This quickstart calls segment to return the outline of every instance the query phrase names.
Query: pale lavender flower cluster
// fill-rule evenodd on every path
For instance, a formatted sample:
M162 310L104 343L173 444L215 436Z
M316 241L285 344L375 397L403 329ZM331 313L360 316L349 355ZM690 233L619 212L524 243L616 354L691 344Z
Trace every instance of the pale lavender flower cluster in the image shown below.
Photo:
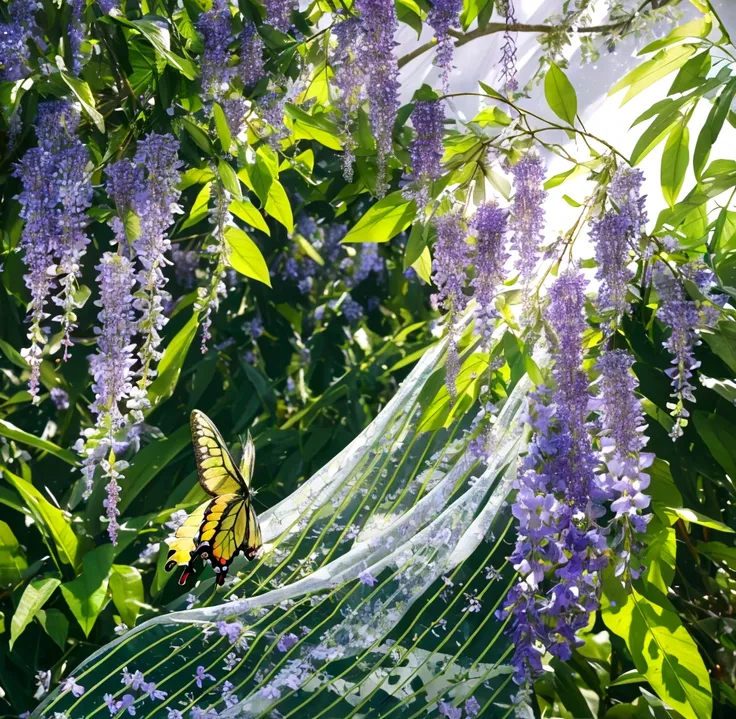
M526 289L533 277L537 262L545 221L543 203L547 194L543 187L545 168L541 159L533 154L527 154L516 164L510 168L514 181L514 195L511 207L509 225L512 235L511 241L513 250L517 253L516 267L523 285Z
M447 360L445 364L446 372L446 382L450 395L454 397L456 391L455 383L459 369L459 359L454 325L459 314L467 306L467 298L463 291L467 279L466 272L470 262L470 248L466 240L464 222L459 212L452 212L442 216L436 220L437 238L434 248L434 258L432 279L438 290L432 297L433 304L448 313L449 337Z
M626 351L618 348L605 352L599 359L596 366L600 373L598 380L599 394L590 405L599 412L601 429L599 435L602 458L607 474L602 480L612 491L611 509L614 513L612 550L616 567L616 576L620 576L628 570L632 578L638 578L641 569L631 566L631 559L642 546L636 535L645 533L650 516L642 512L650 505L650 498L645 492L649 484L650 476L643 471L653 463L654 454L641 452L647 442L642 406L635 394L639 382L631 370L635 358Z
M557 361L554 371L556 389L551 398L546 390L533 394L527 419L533 430L534 436L517 478L517 493L512 511L517 521L517 542L510 560L521 577L506 597L501 616L512 615L511 634L514 645L514 681L524 686L542 671L541 657L546 650L563 660L569 659L572 649L582 643L576 634L588 624L590 613L598 607L599 572L606 566L606 540L593 520L603 513L600 502L609 497L605 487L599 485L593 472L595 459L586 421L589 398L587 379L582 369L582 332L584 328L585 279L574 271L560 276L551 289L548 320L557 338ZM547 592L541 586L546 579L551 586Z
M340 120L343 127L343 139L344 151L342 160L344 177L347 183L353 181L354 150L357 144L351 135L351 125L354 114L365 94L363 84L365 78L364 69L358 60L360 54L359 45L362 36L360 18L349 17L336 24L332 31L337 39L337 44L332 55L330 63L334 73L334 85L339 91L336 100L336 106L340 113Z
M23 189L18 198L21 205L20 215L25 221L21 241L28 271L24 278L31 295L29 310L30 329L27 335L31 345L22 352L31 369L29 392L36 402L38 394L42 348L47 340L41 324L49 316L43 311L49 295L58 280L60 291L53 301L62 308L62 314L53 319L61 323L63 332L64 360L68 355L68 349L71 345L70 335L75 326L77 280L81 270L80 262L89 241L85 230L87 223L86 209L91 205L92 190L87 165L89 158L88 152L76 136L79 119L78 111L69 102L59 101L40 105L38 112L37 127L38 147L28 150L16 168L15 175L22 181Z
M385 260L379 255L378 243L362 243L361 250L358 263L354 270L353 277L345 283L349 285L358 285L366 279L373 273L377 275L381 275L385 269Z
M429 187L431 182L441 177L441 161L443 153L442 137L444 126L444 108L441 100L417 100L412 113L412 121L416 135L410 146L413 179L419 186L418 190L406 193L416 200L418 208L421 213L429 200Z
M84 22L84 13L86 9L86 0L70 0L71 11L68 32L70 52L72 59L72 70L75 75L79 75L81 71L84 57L81 47L86 37L86 26Z
M695 302L685 299L684 291L677 281L663 272L655 277L655 284L660 295L662 302L657 312L657 316L670 330L670 336L662 343L672 356L672 367L666 370L666 374L670 377L673 390L671 396L675 401L666 405L675 419L670 435L674 441L683 434L683 429L691 412L685 407L685 401L695 402L694 387L690 381L694 372L700 365L694 354L694 348L701 343L697 333L697 327L701 321L700 313Z
M493 201L478 207L470 225L476 237L474 265L476 274L471 282L477 304L475 315L475 334L482 338L485 346L489 345L497 312L495 308L495 299L504 278L504 266L509 257L506 251L506 236L508 217L508 212L500 207Z
M114 10L119 10L119 0L98 0L98 3L103 13L108 15Z
M518 82L516 78L517 70L517 49L516 40L510 28L518 22L515 16L515 9L513 0L505 0L505 4L503 8L503 13L506 27L504 31L503 38L501 66L502 66L501 77L503 91L508 94L513 93L518 87Z
M147 699L151 701L162 701L168 696L168 692L158 689L155 682L146 680L143 672L137 671L131 674L124 666L121 682L126 690L118 701L112 694L107 694L103 697L106 706L113 717L121 712L126 712L131 716L136 716L136 698L134 692L142 692L138 699Z
M26 77L29 72L30 51L28 46L28 42L32 34L32 30L35 25L35 14L38 8L37 0L15 0L9 6L10 22L6 24L0 24L0 81L17 81Z
M229 45L232 40L232 19L229 0L214 0L212 8L201 15L196 27L203 37L203 49L200 68L202 89L206 97L220 100L227 89L237 69L229 67L230 56Z
M133 367L135 363L133 337L136 327L132 293L135 282L134 269L127 257L106 251L97 267L100 296L96 303L101 309L98 317L101 326L97 329L97 352L90 360L90 371L94 380L92 387L96 397L89 409L97 415L96 427L106 438L85 464L86 494L91 494L96 459L103 459L113 448L115 434L125 425L127 418L120 406L131 396L133 385ZM116 477L111 475L108 487L108 513L111 523L109 529L112 538L115 532L117 495ZM119 471L119 467L111 467L112 472Z
M211 243L205 251L212 256L214 266L209 287L200 287L198 291L198 298L194 309L204 313L201 323L202 336L200 349L204 355L207 351L207 344L211 338L212 313L219 308L220 299L226 296L226 287L223 280L229 263L229 246L225 234L228 227L233 224L233 218L229 211L230 195L219 183L215 188L216 193L214 206L209 219L212 226Z
M382 197L387 192L387 163L393 147L392 135L399 104L398 62L394 52L395 42L394 37L398 24L395 6L392 0L356 0L355 7L361 16L362 37L359 54L357 61L364 69L367 84L370 89L370 100L369 115L377 146L377 177L376 184L378 197Z
M454 43L450 31L459 27L460 16L463 6L462 0L434 0L427 15L427 23L433 29L437 45L436 61L440 71L441 86L446 94L449 90L449 78L454 52Z
M638 170L625 168L616 172L609 187L609 194L615 205L615 209L606 213L592 224L590 235L596 249L596 259L598 267L596 276L601 282L598 299L600 308L604 311L612 311L617 319L629 310L630 305L627 299L628 284L633 276L633 272L628 268L630 251L634 242L638 241L647 219L645 207L646 197L642 197L640 193L644 175Z
M292 14L296 8L296 4L294 0L267 0L266 5L266 13L267 23L271 25L282 32L287 33L290 29L292 24L291 19Z
M246 21L240 35L240 61L237 68L239 76L244 86L252 86L259 82L265 75L263 54L264 50L264 44L254 23Z
M166 231L173 222L175 212L179 211L177 203L181 192L177 189L180 177L179 170L182 164L178 157L178 142L173 136L152 133L139 142L134 162L145 171L146 179L134 197L133 208L140 221L140 234L133 244L139 267L136 277L138 286L135 296L134 308L139 312L138 331L142 337L138 355L140 362L138 386L142 392L149 386L156 374L155 365L162 356L158 349L161 342L160 331L167 322L163 309L170 296L164 289L167 282L162 270L171 261L166 257L171 247Z
M641 196L641 190L644 180L643 172L639 169L627 168L622 168L615 173L608 188L608 193L622 215L627 216L630 222L630 230L632 238L638 240L647 221L646 204L646 196Z

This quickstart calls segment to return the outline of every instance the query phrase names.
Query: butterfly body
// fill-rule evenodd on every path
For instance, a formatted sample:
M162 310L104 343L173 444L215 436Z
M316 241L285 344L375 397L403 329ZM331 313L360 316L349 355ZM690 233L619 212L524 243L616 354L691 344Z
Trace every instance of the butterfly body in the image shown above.
M205 414L195 409L191 416L192 436L200 485L212 497L193 511L176 532L171 542L165 570L171 571L179 564L187 564L178 582L184 585L189 575L195 572L194 563L197 558L209 561L216 575L216 584L223 585L231 563L241 550L250 561L255 558L262 544L261 530L252 502L251 484L254 466L255 450L250 434L244 446L240 467L235 463L220 433Z

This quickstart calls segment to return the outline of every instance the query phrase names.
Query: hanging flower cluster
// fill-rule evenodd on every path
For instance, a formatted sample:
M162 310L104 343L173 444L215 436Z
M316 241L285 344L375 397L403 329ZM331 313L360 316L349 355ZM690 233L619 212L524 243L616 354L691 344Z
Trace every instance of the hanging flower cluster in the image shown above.
M511 232L511 245L516 254L515 266L520 276L521 283L526 294L536 269L545 221L543 203L547 194L543 188L545 169L542 160L531 152L510 168L514 181L514 196L510 211L509 228Z
M506 236L508 220L508 211L500 207L493 201L478 207L471 223L476 239L474 268L475 276L471 282L477 306L475 312L475 334L481 337L486 347L489 345L495 321L498 314L495 308L495 301L504 277L504 268L509 256L506 251Z
M603 513L600 503L609 496L594 474L595 458L586 421L589 399L587 378L582 368L582 335L585 328L585 279L574 270L559 277L550 290L550 302L547 317L557 339L557 360L553 373L556 388L551 395L543 390L532 397L528 420L534 433L528 455L523 461L516 484L517 494L512 510L517 522L517 543L510 559L520 576L506 597L501 616L512 615L511 634L514 644L514 681L525 687L542 669L541 658L546 651L563 660L569 659L572 649L580 644L577 633L587 625L590 613L598 607L598 572L606 566L606 540L594 520ZM545 592L545 579L552 586Z
M355 6L361 16L362 36L357 56L360 66L364 68L367 85L370 89L370 102L369 113L373 132L376 139L378 168L376 186L379 197L383 196L387 189L387 163L393 147L393 129L399 105L398 63L394 52L395 42L394 37L398 26L398 22L394 3L390 0L356 0Z
M437 47L436 61L440 71L441 86L446 94L449 90L449 78L454 52L454 41L449 31L459 27L460 15L463 5L462 0L434 0L427 15L427 22L434 31Z
M515 15L515 9L513 0L505 0L502 9L506 26L504 31L503 38L501 66L502 66L501 76L502 88L505 93L510 94L518 89L518 82L516 78L517 70L517 50L516 41L511 27L517 23Z
M240 37L240 60L237 67L238 74L243 85L247 87L252 86L259 82L265 75L263 54L264 50L264 43L257 31L256 26L251 22L245 21Z
M201 15L196 27L203 37L203 49L200 68L202 89L205 96L217 100L221 100L237 70L229 65L230 57L229 45L232 40L232 19L229 0L214 0L212 8Z
M436 220L437 238L434 248L434 258L432 279L438 290L432 297L433 304L447 313L449 333L448 355L445 364L447 389L452 397L456 394L455 383L459 369L459 359L457 345L458 339L455 326L460 313L464 310L467 304L467 298L463 291L467 278L466 272L470 262L470 247L466 240L465 223L460 213L456 211L442 216Z
M27 77L29 70L30 51L28 45L35 23L35 14L38 9L38 3L34 0L16 0L9 5L10 23L0 25L0 81L17 81Z
M87 5L86 0L70 0L71 11L68 32L70 51L72 59L72 71L76 76L81 72L84 55L82 51L82 44L85 40L87 32L86 26L84 22L84 15Z
M21 352L30 366L29 393L37 402L43 346L47 343L46 329L41 325L48 316L44 309L50 293L58 286L60 291L53 299L63 312L53 319L61 324L63 334L64 360L68 357L72 331L76 327L77 287L81 259L89 242L85 229L88 221L86 211L91 204L92 190L88 168L89 154L76 135L79 122L78 110L71 103L60 101L42 104L39 108L36 130L39 146L29 149L14 171L24 188L18 198L22 208L20 213L25 222L21 239L28 271L24 278L31 295L29 310L30 329L27 335L31 345Z
M416 135L410 146L410 150L413 173L413 179L419 186L417 190L408 192L407 195L414 198L420 211L425 207L429 200L429 187L431 182L441 177L441 161L443 153L442 139L444 126L444 109L441 100L417 100L411 117Z
M266 12L267 22L275 28L285 33L289 31L292 25L291 20L292 14L296 8L296 3L292 0L267 0L266 5Z
M218 309L220 299L226 295L226 288L223 280L229 263L229 256L230 252L225 230L233 224L233 218L229 211L230 195L221 184L216 183L214 205L210 218L210 222L212 226L211 244L205 248L204 252L212 257L214 266L209 287L199 287L198 292L198 299L194 306L197 311L204 312L201 324L202 335L201 340L201 351L204 355L207 351L207 344L211 337L210 329L212 322L212 313Z

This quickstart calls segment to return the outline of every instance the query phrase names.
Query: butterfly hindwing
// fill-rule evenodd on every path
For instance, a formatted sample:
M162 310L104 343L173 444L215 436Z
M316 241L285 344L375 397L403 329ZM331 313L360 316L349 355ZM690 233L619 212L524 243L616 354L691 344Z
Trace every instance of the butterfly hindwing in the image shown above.
M191 428L200 485L209 494L213 496L243 492L247 492L246 483L236 465L220 433L208 417L198 410L194 410L191 415Z

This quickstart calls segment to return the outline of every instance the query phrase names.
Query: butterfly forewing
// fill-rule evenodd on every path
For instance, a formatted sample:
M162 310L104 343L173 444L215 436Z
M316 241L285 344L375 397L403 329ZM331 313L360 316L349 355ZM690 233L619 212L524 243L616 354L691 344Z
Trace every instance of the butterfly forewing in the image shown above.
M209 418L198 410L193 410L191 417L191 428L200 485L209 494L213 496L243 492L247 493L247 486L230 453L221 435Z

